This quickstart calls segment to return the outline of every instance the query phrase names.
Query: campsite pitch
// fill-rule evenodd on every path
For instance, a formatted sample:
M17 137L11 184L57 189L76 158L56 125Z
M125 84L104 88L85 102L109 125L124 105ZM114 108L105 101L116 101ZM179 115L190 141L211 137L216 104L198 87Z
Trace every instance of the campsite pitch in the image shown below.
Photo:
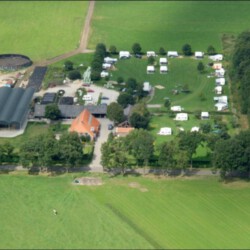
M249 213L250 205L249 197L250 185L246 182L239 182L224 184L213 178L175 178L177 179L152 177L115 177L98 176L104 180L105 185L99 186L84 186L72 185L72 181L78 176L64 175L56 177L34 176L25 176L10 173L9 175L1 175L0 217L1 225L0 230L1 236L0 249L34 249L38 248L49 249L160 249L164 248L177 249L248 249L250 245L249 233L250 217ZM55 217L54 209L57 213Z

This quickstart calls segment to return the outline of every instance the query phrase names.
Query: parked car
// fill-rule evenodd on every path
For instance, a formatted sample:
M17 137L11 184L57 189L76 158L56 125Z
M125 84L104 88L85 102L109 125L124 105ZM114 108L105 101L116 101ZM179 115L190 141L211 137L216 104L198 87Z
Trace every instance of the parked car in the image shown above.
M90 85L91 84L83 83L82 86L89 87Z
M88 89L87 92L94 92L94 90L90 89Z
M135 54L135 57L141 59L142 57L142 55L140 54Z
M112 130L114 127L112 124L108 124L108 130Z
M106 97L104 96L100 99L105 100L109 100L109 97Z

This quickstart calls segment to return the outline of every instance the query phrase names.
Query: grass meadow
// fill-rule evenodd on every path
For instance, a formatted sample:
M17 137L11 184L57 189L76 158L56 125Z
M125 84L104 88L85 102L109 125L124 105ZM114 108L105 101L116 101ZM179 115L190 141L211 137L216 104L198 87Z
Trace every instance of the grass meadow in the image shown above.
M85 17L87 12L88 5L87 1L14 1L0 1L0 8L2 11L2 15L0 15L0 35L1 39L0 54L5 53L19 53L29 56L34 61L52 58L66 52L74 50L78 47L82 29L83 29Z
M250 239L248 235L250 228L250 216L248 212L250 208L249 194L250 186L247 182L234 182L226 184L220 182L214 177L198 179L194 178L170 179L153 177L149 178L131 176L110 178L103 176L104 185L96 187L78 186L72 186L73 175L64 175L56 177L36 176L29 176L12 172L7 175L1 175L0 217L1 225L0 230L1 236L0 249L7 249L95 249L151 249L155 248L186 249L248 249L250 245ZM58 211L57 217L53 213L53 208Z
M237 34L249 28L250 22L250 16L248 15L250 8L250 2L246 1L142 1L97 1L92 22L91 37L89 47L93 49L97 43L102 42L108 46L115 45L118 50L131 50L132 45L136 42L140 43L144 52L148 50L153 50L158 51L161 46L168 50L174 50L181 51L182 46L186 43L190 43L194 50L199 50L206 51L208 46L212 45L221 53L223 47L221 41L223 34Z

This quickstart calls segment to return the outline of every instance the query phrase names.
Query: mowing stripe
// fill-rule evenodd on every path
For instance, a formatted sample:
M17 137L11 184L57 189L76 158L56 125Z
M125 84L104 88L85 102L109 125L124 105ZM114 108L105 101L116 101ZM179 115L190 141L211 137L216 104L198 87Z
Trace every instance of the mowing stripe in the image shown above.
M163 247L162 247L153 239L143 230L141 229L132 221L126 216L119 211L119 210L109 203L104 204L118 217L132 228L133 228L136 233L137 233L143 238L156 249L163 249Z

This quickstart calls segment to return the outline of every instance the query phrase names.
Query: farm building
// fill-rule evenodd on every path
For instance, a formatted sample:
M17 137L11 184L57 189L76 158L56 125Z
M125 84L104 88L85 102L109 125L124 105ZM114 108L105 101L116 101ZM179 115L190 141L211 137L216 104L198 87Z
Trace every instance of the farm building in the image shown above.
M204 120L209 119L209 113L207 112L201 112L201 119Z
M204 57L204 52L197 51L196 53L195 51L195 57L196 59L200 59Z
M172 129L169 127L164 127L162 128L161 128L159 132L156 134L161 135L171 135L172 133Z
M104 59L104 63L113 64L118 61L117 60L116 58L106 57Z
M222 86L216 86L215 89L215 93L219 95L222 94Z
M145 91L150 92L152 88L152 87L149 82L144 82L143 85L143 91Z
M159 61L160 65L166 65L168 63L167 58L160 58Z
M182 111L184 109L180 106L172 106L171 109L171 111L178 112Z
M222 61L223 59L223 55L221 54L217 54L215 55L208 56L210 57L208 58L214 61Z
M167 54L168 57L178 57L178 52L176 51L168 51Z
M105 71L102 71L100 75L102 78L103 78L110 75L109 74L109 73Z
M119 54L119 58L122 59L127 59L131 57L129 56L131 56L129 51L120 51Z
M0 128L19 129L21 129L27 118L29 110L29 106L32 100L35 90L36 89L32 87L26 88L28 89L18 88L13 88L4 87L0 88Z
M217 85L225 85L225 78L217 78L215 81Z
M147 66L147 73L150 74L155 73L155 67L153 66Z
M168 72L168 67L164 65L165 66L160 66L160 73L163 74Z
M197 126L191 128L191 132L199 132L199 127L195 127Z
M46 92L48 93L45 93L41 101L41 104L50 104L55 102L56 94L57 93L52 93Z
M157 54L153 51L147 51L147 57L153 56L154 58L156 55Z
M175 120L180 121L187 121L188 119L188 114L186 113L178 113L176 116Z
M71 132L76 132L80 135L89 135L92 140L94 140L98 134L100 129L100 122L86 109L84 109L73 121L69 130Z
M42 82L47 71L47 67L42 67L38 66L40 67L35 67L35 68L30 78L29 77L29 81L27 87L31 87L35 88L35 89L37 93L40 89L42 84Z

